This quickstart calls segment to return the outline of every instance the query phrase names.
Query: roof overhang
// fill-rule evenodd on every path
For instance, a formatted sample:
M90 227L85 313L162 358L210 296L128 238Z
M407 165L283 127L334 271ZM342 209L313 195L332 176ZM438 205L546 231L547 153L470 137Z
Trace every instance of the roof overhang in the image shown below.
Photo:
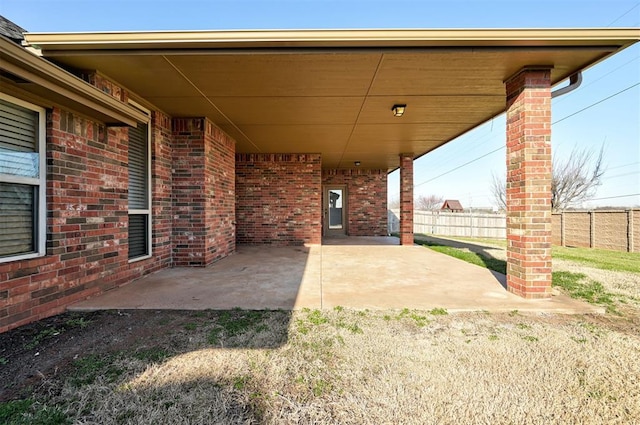
M23 97L36 102L43 106L62 105L87 116L107 124L127 125L136 126L138 122L142 122L148 119L142 112L104 93L100 90L50 62L37 56L9 40L0 36L0 75L3 91Z
M506 106L504 81L525 66L551 67L552 83L556 84L640 40L640 28L602 28L598 29L485 29L203 31L68 33L25 33L26 43L41 50L43 56L69 69L97 70L124 86L137 96L173 116L207 116L236 139L238 152L322 153L324 168L351 168L357 160L366 168L395 169L398 164L398 154L412 152L417 158L503 112ZM389 109L397 103L409 105L403 117L394 117Z

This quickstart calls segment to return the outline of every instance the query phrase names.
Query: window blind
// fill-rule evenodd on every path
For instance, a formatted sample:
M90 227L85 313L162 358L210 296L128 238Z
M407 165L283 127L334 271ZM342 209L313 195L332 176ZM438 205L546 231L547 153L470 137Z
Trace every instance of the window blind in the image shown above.
M135 258L149 254L147 244L148 240L147 235L148 214L129 214L129 219L128 258Z
M37 187L26 185L7 183L0 182L0 257L35 251L35 224L34 219L36 215L36 207L35 203Z
M129 172L129 184L128 189L129 209L148 209L148 179L149 167L148 160L149 156L148 147L148 125L139 124L137 128L129 128L129 151L128 158L129 164L128 168Z

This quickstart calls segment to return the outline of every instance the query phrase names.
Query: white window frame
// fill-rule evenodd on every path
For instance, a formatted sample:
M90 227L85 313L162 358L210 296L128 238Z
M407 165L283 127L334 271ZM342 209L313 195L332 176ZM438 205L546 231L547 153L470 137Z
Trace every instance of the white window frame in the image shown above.
M145 124L147 125L147 168L148 172L147 177L147 189L148 187L147 199L148 209L128 209L128 215L147 215L147 241L148 253L144 255L128 259L128 263L132 263L148 259L153 256L152 235L153 222L152 217L152 169L151 134L151 111L133 100L129 99L128 103L135 108L147 115L147 120Z
M33 258L41 257L46 255L46 238L47 234L46 219L46 194L47 190L46 185L46 113L45 109L41 107L0 92L0 99L9 102L38 113L38 141L37 146L39 158L39 177L37 178L0 174L0 182L5 183L22 184L34 186L38 188L37 206L35 214L34 221L36 227L35 238L35 252L13 255L0 258L0 263L23 260Z

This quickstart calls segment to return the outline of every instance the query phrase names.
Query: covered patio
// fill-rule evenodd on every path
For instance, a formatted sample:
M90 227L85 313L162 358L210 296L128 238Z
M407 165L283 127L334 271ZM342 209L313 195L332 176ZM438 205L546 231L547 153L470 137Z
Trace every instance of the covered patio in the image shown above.
M565 295L554 294L548 299L526 300L505 290L506 276L456 259L420 246L399 245L396 237L349 237L325 239L323 244L292 247L237 246L237 253L206 268L181 268L165 269L127 285L70 306L70 311L87 311L107 309L180 309L193 310L241 308L246 309L330 309L337 306L358 309L421 309L443 308L449 311L530 312L579 313L603 313L602 308L574 300Z

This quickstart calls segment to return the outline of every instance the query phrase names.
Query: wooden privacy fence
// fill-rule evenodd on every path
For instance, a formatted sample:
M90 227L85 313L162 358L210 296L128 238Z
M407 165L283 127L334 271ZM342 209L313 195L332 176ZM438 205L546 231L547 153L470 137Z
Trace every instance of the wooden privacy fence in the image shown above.
M414 233L430 234L434 235L506 239L506 217L502 214L495 214L472 212L463 212L459 213L434 211L416 211L414 213ZM388 224L390 233L395 233L399 231L399 210L388 210Z
M552 214L552 241L553 245L599 248L620 251L640 252L640 209L621 210L572 211ZM455 236L506 239L506 218L504 214L471 213L469 212L457 213L433 211L414 211L414 232L419 233L446 236ZM397 233L399 229L399 210L388 210L388 224L390 233Z

